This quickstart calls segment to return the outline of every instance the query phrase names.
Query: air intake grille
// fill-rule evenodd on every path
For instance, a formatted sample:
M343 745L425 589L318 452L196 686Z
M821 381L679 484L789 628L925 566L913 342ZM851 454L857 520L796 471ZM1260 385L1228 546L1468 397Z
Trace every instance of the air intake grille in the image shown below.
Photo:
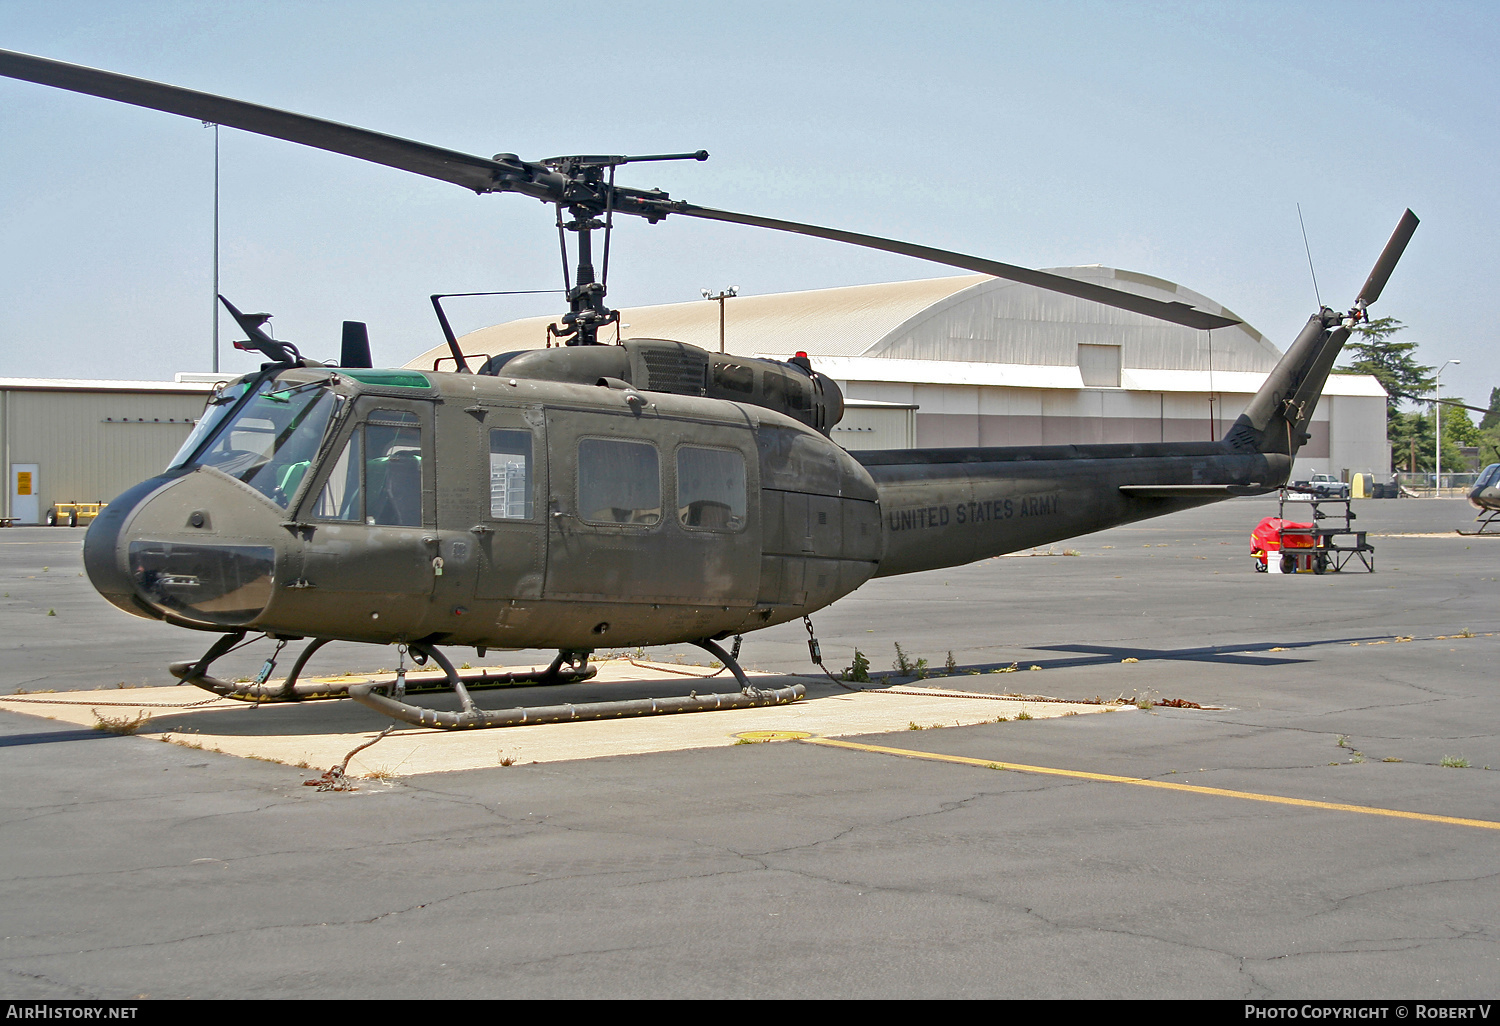
M647 390L695 396L706 394L708 363L707 354L673 347L669 349L647 349L640 353L647 372L648 379L644 386Z

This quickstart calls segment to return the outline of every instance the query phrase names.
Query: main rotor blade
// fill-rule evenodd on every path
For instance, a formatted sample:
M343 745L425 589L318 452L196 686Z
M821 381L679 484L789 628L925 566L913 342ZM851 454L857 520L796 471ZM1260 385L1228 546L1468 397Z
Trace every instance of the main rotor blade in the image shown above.
M1235 319L1202 311L1182 302L1166 302L1058 275L960 253L825 227L706 208L678 202L671 205L672 212L695 217L762 227L826 239L917 258L999 277L1198 329L1221 328L1241 323Z
M600 206L604 194L545 165L526 162L506 154L489 159L287 111L12 51L0 50L0 75L190 117L369 161L471 189L477 193L513 191L552 203ZM819 226L718 210L672 201L665 193L621 188L613 191L613 209L618 213L642 216L653 222L672 213L791 232L909 256L1011 280L1198 329L1226 327L1240 322L1177 302L1165 302L1053 274L950 251Z
M524 173L526 168L303 115L178 87L11 51L0 50L0 75L158 110L343 154L469 188L479 193L496 190L498 175Z
M1367 307L1378 299L1410 240L1419 223L1417 216L1408 208L1401 219L1361 290L1356 303Z

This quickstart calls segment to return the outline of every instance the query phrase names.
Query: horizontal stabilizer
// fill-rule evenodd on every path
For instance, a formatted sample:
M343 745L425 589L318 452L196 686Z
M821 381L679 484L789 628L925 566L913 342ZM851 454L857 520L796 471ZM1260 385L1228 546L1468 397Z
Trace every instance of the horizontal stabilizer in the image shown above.
M1190 498L1213 499L1264 494L1273 490L1275 486L1252 485L1184 484L1142 485L1120 485L1119 491L1130 496L1146 498Z

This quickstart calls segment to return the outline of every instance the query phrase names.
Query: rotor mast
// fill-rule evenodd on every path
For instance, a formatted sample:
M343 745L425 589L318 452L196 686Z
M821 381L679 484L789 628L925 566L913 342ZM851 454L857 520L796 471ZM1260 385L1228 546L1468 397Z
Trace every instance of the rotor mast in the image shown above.
M617 197L614 181L614 168L625 163L672 160L707 160L707 150L690 153L632 156L581 155L551 158L540 162L564 177L567 183L557 204L559 237L562 243L566 292L570 309L557 324L548 325L548 337L561 339L568 345L597 345L599 330L619 321L619 311L606 307L609 246ZM597 275L593 261L593 232L604 229L603 275ZM569 284L564 231L576 235L576 268ZM568 220L563 219L565 206Z

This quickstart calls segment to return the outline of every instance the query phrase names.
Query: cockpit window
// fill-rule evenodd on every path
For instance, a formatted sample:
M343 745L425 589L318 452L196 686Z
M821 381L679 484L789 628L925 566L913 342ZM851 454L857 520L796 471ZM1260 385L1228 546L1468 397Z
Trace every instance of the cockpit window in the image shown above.
M244 482L284 508L289 505L319 449L338 400L322 380L294 385L271 380L259 382L253 395L234 412L236 394L217 406L211 403L200 424L203 438L212 435L212 441L191 463L196 466L213 467ZM190 438L189 446L199 444Z
M1500 464L1492 464L1484 468L1476 483L1475 488L1486 488L1492 486L1500 476Z
M335 463L313 513L321 519L361 522L372 525L421 527L422 467L420 422L416 414L408 411L375 409L357 427Z
M203 440L213 433L234 410L236 401L240 399L249 385L245 383L236 383L219 389L208 399L205 408L192 432L168 465L168 469L184 464L196 451Z

